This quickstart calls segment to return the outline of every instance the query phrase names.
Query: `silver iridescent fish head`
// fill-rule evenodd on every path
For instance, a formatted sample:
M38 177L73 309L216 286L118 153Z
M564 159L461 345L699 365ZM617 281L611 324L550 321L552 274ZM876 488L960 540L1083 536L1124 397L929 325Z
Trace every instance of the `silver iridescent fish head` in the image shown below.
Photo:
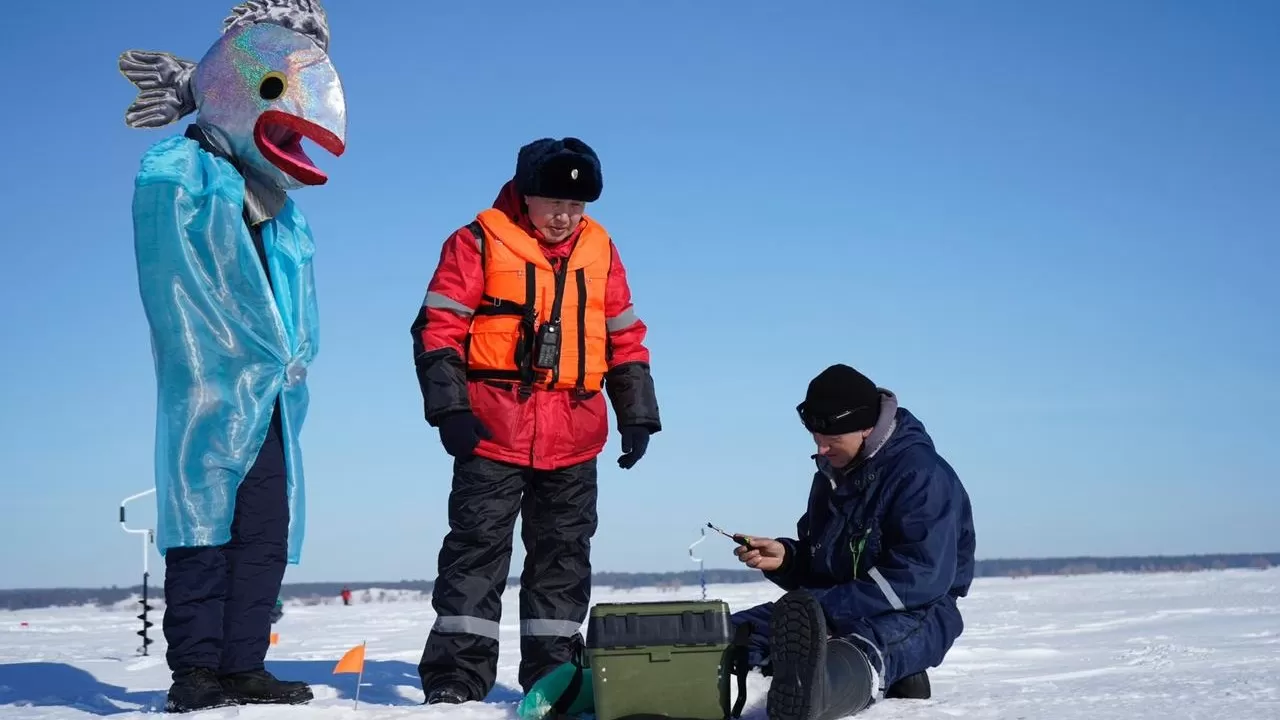
M336 156L345 151L346 119L345 98L340 78L328 54L329 28L320 0L247 0L234 7L224 22L223 34L198 63L164 52L130 50L121 55L118 68L140 91L126 112L126 124L139 129L165 126L189 113L198 112L196 121L234 158L240 168L257 179L285 190L327 182L327 175L314 164L302 147L304 137Z
M197 65L192 76L192 88L199 124L220 135L239 162L261 178L286 189L326 183L327 175L314 164L301 145L304 137L336 156L344 153L346 128L345 98L340 78L327 53L309 37L277 24L255 23L232 28L213 45Z

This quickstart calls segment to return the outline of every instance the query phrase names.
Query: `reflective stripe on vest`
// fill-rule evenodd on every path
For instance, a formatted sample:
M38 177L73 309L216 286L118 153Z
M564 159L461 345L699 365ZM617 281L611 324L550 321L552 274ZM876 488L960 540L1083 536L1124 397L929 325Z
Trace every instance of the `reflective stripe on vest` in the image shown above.
M556 272L538 246L538 241L498 210L489 209L476 216L483 235L484 295L472 318L467 346L467 372L469 379L511 381L553 389L576 389L583 392L600 391L607 368L607 326L605 314L605 294L611 256L609 236L601 226L587 217L572 252ZM561 338L559 361L552 370L533 368L535 338L541 326L558 318Z

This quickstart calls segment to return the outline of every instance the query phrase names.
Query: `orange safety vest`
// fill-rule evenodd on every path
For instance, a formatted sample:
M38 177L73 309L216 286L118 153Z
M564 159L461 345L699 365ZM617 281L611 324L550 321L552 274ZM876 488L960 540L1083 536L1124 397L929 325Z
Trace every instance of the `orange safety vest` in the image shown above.
M467 341L467 374L469 379L519 382L527 393L535 384L553 390L576 390L580 393L600 391L607 368L607 330L605 310L605 295L611 260L611 240L603 227L588 217L569 257L561 262L558 274L540 249L538 241L499 210L493 208L479 213L472 228L480 241L485 280L482 302L474 312ZM552 349L558 343L558 356Z

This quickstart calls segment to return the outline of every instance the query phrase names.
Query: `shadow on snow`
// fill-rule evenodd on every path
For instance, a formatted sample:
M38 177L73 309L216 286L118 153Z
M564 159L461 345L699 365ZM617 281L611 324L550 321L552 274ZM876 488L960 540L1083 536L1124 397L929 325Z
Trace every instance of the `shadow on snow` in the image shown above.
M159 712L163 710L167 687L153 690L132 690L100 681L86 669L63 663L34 662L26 663L0 664L0 706L63 707L99 716L144 711ZM360 704L414 706L420 702L403 696L399 687L421 688L416 665L402 661L366 661L360 694ZM357 675L332 675L334 661L267 660L267 669L282 679L301 680L315 687L324 686L331 688L338 699L351 700L355 697ZM517 690L498 684L485 700L490 703L516 703L522 698Z
M165 691L129 691L122 687L100 682L88 671L68 664L43 662L0 664L0 705L14 705L32 707L66 707L97 715L108 715L120 713L163 709Z
M421 683L416 664L403 661L388 661L366 660L359 699L362 706L367 702L378 705L417 705L422 701L403 697L399 688L404 685L421 693ZM314 687L327 686L334 689L339 699L351 700L355 698L357 676L353 674L333 675L332 671L335 664L334 660L267 660L266 665L268 670L281 679L305 681ZM485 699L485 703L518 703L522 698L520 691L497 684Z

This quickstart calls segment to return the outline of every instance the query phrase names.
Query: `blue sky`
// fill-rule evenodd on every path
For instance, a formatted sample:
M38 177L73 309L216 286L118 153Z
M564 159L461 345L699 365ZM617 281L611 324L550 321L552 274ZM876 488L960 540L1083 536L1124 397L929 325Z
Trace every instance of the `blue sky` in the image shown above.
M1280 189L1280 6L1266 2L875 3L442 3L329 1L334 59L346 84L349 152L339 160L314 151L332 182L294 194L316 231L323 349L310 375L313 402L304 435L309 493L307 545L285 581L431 579L445 524L450 462L422 417L408 330L445 237L486 206L512 171L518 146L540 136L579 135L601 153L606 191L590 211L613 232L646 322L665 427L634 471L618 471L616 432L601 459L601 526L593 547L597 570L692 569L685 550L706 521L757 535L791 533L809 487L812 445L792 412L810 378L831 362L848 362L899 394L961 474L973 498L980 557L1280 550L1275 514L1280 504L1280 285L1277 281ZM137 291L130 222L131 180L145 147L177 131L128 130L122 116L134 93L114 65L125 48L163 49L199 59L233 2L100 2L24 3L0 31L3 161L0 165L0 334L0 466L8 495L0 524L0 587L137 583L138 543L115 524L118 500L150 486L155 393L147 331ZM734 567L730 542L704 542L710 565Z

